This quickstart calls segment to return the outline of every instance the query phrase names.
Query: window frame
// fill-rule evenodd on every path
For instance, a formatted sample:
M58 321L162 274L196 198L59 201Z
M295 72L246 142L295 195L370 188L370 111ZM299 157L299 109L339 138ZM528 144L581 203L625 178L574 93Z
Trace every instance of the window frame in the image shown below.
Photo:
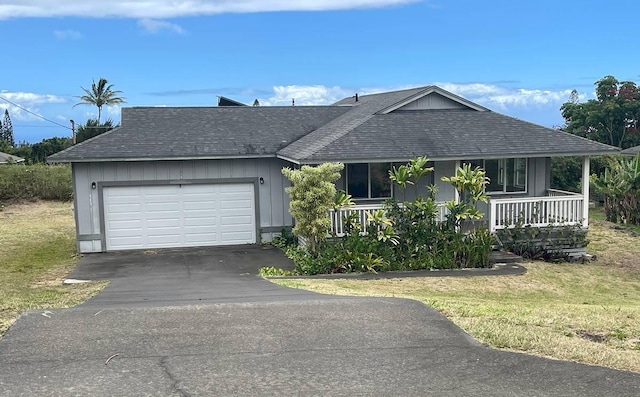
M466 160L470 164L482 162L482 167L486 172L486 160L498 160L498 177L503 180L498 184L502 186L502 190L489 191L485 189L486 195L519 195L528 194L528 180L529 158L519 157L509 157L511 158L488 159ZM522 170L518 166L518 160L524 160L524 185L519 185L517 182ZM509 178L513 181L511 186L518 187L522 186L525 189L516 191L507 191L508 182ZM508 160L513 160L513 170L512 175L509 176L507 162Z
M390 196L382 197L378 197L372 198L371 195L372 191L371 168L371 164L389 164L390 170L393 166L393 163L389 162L383 162L379 163L349 163L345 164L344 172L344 176L345 184L344 182L345 192L350 195L349 188L349 174L348 169L349 165L354 164L367 164L367 197L352 197L356 201L383 201L394 197L394 192L393 183L390 178L389 180Z

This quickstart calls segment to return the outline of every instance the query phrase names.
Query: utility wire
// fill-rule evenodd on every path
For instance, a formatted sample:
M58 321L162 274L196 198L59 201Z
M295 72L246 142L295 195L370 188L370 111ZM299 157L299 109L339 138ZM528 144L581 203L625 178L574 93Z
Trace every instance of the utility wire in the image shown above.
M48 122L52 123L56 125L67 129L72 130L72 128L68 126L63 125L52 120L46 118L34 112L33 112L26 108L3 97L1 96L0 95L0 99L21 109L28 113Z

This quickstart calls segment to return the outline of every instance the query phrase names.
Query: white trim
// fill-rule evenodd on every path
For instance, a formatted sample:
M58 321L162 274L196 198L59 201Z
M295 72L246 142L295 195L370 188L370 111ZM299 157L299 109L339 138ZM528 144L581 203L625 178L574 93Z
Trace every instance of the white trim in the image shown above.
M583 213L583 227L588 229L589 221L589 198L590 190L590 158L587 156L583 157L582 172L582 181Z

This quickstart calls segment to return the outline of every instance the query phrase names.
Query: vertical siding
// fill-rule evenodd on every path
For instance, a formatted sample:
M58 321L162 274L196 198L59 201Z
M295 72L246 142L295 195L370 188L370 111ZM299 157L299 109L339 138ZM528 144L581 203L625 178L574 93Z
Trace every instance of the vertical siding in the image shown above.
M447 98L437 93L433 93L416 100L398 109L399 110L415 110L438 109L463 109L467 108L466 106L454 101Z
M434 167L434 172L435 184L438 188L438 201L447 201L452 200L455 196L455 191L454 187L450 184L441 180L443 176L449 177L455 175L455 169L456 161L441 161L439 162L435 162Z
M545 196L550 186L550 158L530 158L528 161L528 196L537 197Z
M186 179L192 180L250 178L263 178L265 184L257 184L259 199L259 228L279 228L292 225L292 219L289 213L289 199L283 188L289 184L280 170L290 164L280 159L235 159L230 160L166 161L103 163L73 163L75 188L75 203L77 214L78 249L82 252L95 252L101 250L99 238L90 239L91 235L97 237L101 234L100 215L100 197L98 197L98 189L91 189L91 182L164 181ZM266 238L270 238L268 230Z

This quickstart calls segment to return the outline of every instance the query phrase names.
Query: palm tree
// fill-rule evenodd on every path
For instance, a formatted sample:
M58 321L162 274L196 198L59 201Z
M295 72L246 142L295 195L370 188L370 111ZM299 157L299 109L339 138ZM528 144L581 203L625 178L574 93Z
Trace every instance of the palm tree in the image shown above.
M116 95L123 93L122 91L116 90L112 90L113 84L108 84L107 80L103 78L100 78L97 84L94 79L90 90L81 86L86 95L78 96L76 97L82 100L73 107L80 105L95 105L98 109L98 123L100 122L101 116L101 110L103 105L111 105L123 103L125 102L125 98Z

